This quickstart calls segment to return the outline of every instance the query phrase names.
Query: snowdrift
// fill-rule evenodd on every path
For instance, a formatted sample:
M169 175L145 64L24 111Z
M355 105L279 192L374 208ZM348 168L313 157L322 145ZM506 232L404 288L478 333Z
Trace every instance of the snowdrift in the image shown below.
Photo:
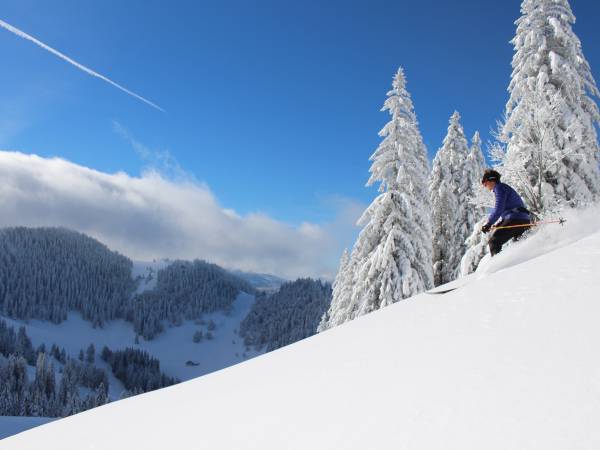
M472 282L446 295L420 295L288 347L189 382L114 403L30 430L2 441L1 449L111 450L116 448L239 449L273 450L290 449L500 449L600 449L600 360L597 347L600 337L599 271L600 239L598 211L588 211L583 222L570 217L564 229L548 227L485 264Z

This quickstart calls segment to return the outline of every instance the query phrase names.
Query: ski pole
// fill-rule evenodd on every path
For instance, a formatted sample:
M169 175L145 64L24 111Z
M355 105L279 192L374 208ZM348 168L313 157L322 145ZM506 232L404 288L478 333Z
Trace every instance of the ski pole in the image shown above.
M544 224L548 224L557 223L563 225L566 221L565 219L561 218L560 219L551 221L541 221L535 222L528 224L524 224L514 225L504 226L492 227L490 228L494 230L501 229L507 229L521 227L532 227Z

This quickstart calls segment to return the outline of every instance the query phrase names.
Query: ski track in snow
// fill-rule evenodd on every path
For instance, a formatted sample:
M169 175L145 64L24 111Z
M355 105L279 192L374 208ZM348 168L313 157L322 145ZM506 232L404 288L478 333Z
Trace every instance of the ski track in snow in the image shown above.
M516 242L509 242L501 253L492 258L486 255L477 270L478 278L482 278L488 275L542 256L583 239L597 232L600 221L600 206L583 210L566 210L562 216L566 221L564 225L552 224L543 226L528 237Z

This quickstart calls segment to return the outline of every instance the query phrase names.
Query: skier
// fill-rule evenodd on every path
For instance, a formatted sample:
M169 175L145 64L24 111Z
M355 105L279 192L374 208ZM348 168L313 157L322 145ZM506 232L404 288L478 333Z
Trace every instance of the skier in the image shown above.
M493 191L495 195L495 208L491 213L486 224L482 228L482 233L488 233L500 218L502 220L495 227L506 227L516 225L526 225L531 223L530 212L525 208L523 200L512 187L500 181L501 175L496 171L488 168L484 173L482 179L482 183L489 191ZM495 229L488 242L491 255L493 256L501 251L503 244L512 238L517 241L527 228L526 226L520 227Z

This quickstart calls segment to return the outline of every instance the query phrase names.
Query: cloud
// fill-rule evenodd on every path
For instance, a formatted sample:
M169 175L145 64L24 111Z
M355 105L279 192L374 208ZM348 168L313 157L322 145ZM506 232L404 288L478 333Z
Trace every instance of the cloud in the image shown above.
M208 187L197 182L168 180L155 171L148 171L138 178L124 173L108 174L80 166L60 158L49 159L17 152L0 151L0 227L13 226L62 226L77 230L96 238L110 247L134 259L143 260L162 258L205 259L228 268L276 274L288 278L303 276L321 277L331 279L335 274L341 250L338 235L344 236L345 230L352 228L358 208L352 202L338 198L332 201L341 209L333 223L322 225L304 223L296 227L258 213L241 216L231 209L223 208Z
M131 96L153 107L154 108L164 112L163 108L120 85L108 78L77 62L67 56L19 29L1 20L0 21L0 27L1 27L22 38L30 41L81 70L90 75L98 78L108 83Z

